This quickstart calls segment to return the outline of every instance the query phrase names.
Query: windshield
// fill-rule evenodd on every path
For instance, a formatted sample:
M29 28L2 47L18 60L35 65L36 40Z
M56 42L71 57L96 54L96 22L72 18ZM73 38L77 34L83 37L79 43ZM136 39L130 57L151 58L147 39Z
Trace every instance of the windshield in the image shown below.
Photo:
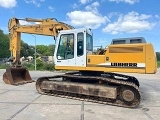
M62 60L63 59L70 59L74 58L74 34L65 34L61 35L59 44L57 52L57 58Z

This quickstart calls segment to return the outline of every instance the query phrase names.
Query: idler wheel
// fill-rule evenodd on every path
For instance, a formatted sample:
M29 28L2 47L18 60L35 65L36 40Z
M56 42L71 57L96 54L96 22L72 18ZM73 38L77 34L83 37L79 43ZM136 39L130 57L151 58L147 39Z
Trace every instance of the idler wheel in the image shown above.
M122 97L125 101L130 102L134 100L135 96L133 91L128 89L124 90L122 92Z

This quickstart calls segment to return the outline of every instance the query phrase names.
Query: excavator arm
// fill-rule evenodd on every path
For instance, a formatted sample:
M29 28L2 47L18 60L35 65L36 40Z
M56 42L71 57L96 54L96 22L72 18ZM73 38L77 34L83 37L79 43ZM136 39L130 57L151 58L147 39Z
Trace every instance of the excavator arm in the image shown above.
M32 81L29 73L27 69L21 65L20 58L21 40L21 33L34 34L40 35L51 36L55 37L58 36L58 32L61 30L66 30L73 29L73 27L69 25L62 22L58 22L56 19L50 18L44 19L40 19L24 18L26 19L11 18L9 21L8 25L10 40L10 47L11 55L10 62L11 60L11 65L10 67L6 69L6 71L3 76L3 79L5 83L10 84L23 84L27 82L31 82ZM21 21L25 22L27 24L25 25L21 25Z
M9 22L8 27L10 35L10 49L12 57L12 65L19 65L20 63L20 56L21 38L21 33L35 34L39 35L52 36L56 37L57 36L59 31L62 30L66 30L73 29L73 27L62 22L59 22L55 19L50 18L44 19L34 19L30 18L22 19L13 18L9 20ZM28 24L26 25L22 25L20 24L20 20L23 21L24 21Z

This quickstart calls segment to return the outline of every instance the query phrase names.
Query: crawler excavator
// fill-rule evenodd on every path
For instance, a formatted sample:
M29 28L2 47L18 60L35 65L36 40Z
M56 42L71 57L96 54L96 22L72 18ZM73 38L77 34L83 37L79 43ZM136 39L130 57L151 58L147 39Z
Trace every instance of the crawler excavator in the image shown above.
M10 43L10 49L12 54L11 65L6 71L3 76L3 79L5 83L16 85L19 84L23 84L27 82L31 82L32 80L28 71L27 68L23 67L20 62L20 34L23 33L35 34L53 36L56 38L54 57L55 69L60 70L66 70L71 71L60 75L50 76L46 76L38 78L36 82L36 88L39 94L52 95L56 96L82 100L104 104L116 105L117 106L133 108L139 105L141 98L139 88L139 81L135 77L117 73L118 72L146 73L156 73L156 59L153 47L151 43L146 43L145 39L141 37L117 39L113 39L111 45L96 54L92 54L93 52L93 39L91 30L85 28L75 29L69 25L62 22L59 22L55 19L32 19L30 18L22 19L28 22L39 22L39 24L22 25L18 22L21 19L13 18L9 20Z

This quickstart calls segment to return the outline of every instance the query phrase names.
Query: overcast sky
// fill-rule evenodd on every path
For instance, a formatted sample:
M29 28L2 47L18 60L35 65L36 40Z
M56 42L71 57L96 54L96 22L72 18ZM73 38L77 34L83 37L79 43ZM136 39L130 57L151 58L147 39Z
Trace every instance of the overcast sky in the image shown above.
M3 33L8 33L8 29L7 27L9 19L13 17L20 18L27 18L25 17L34 18L39 18L37 19L46 18L55 18L60 21L70 24L76 28L80 28L84 27L91 28L94 35L94 45L96 46L101 45L106 46L110 44L111 40L116 38L135 37L144 37L147 42L151 42L154 46L156 51L160 51L160 0L0 0L0 28L5 32ZM54 42L52 37L36 36L37 44L45 44L43 45L53 44ZM22 34L22 40L31 45L35 45L35 39L32 35ZM22 21L21 24L25 24Z

